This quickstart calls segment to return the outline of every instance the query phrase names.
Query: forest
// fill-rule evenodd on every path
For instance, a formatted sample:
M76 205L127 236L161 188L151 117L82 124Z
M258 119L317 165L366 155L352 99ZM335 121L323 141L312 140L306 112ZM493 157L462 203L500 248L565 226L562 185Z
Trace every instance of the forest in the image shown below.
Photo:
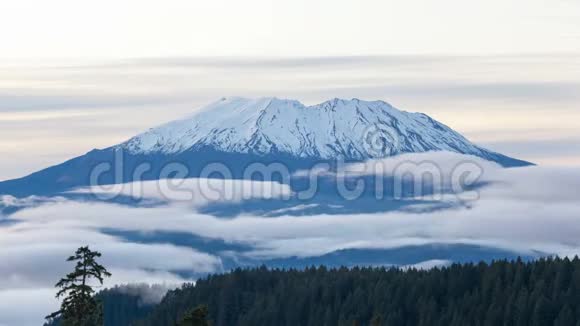
M526 262L521 260L471 264L454 264L446 267L424 270L383 267L361 267L330 269L323 267L313 267L301 270L270 269L265 267L250 269L237 269L225 274L211 275L175 290L169 291L159 305L143 306L137 298L112 289L98 294L104 303L105 324L146 326L179 325L185 313L195 307L203 305L210 309L208 319L212 326L252 325L285 325L289 326L304 325L357 325L361 326L396 325L443 325L447 326L480 325L531 326L559 325L580 325L580 259L549 258Z

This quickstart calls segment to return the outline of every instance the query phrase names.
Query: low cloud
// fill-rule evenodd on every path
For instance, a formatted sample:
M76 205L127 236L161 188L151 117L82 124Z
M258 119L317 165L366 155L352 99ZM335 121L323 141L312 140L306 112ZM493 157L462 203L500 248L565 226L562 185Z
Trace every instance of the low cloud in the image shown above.
M180 286L176 284L171 285L166 283L160 284L152 284L143 283L139 284L131 284L123 285L115 287L116 291L132 296L140 298L140 303L144 305L148 305L157 304L161 301L168 291L175 289Z
M174 202L187 203L194 207L199 207L209 203L224 202L239 202L243 200L258 199L287 198L291 195L292 191L288 185L276 182L234 179L200 178L191 178L189 179L166 179L111 185L98 186L82 188L70 191L74 194L91 194L99 198L113 198L121 195L146 203L169 203Z
M56 292L53 286L60 278L75 267L64 260L79 246L86 245L103 253L101 261L114 276L105 281L104 287L134 282L179 284L193 279L181 276L182 271L202 274L222 271L221 258L192 249L165 244L145 244L133 243L101 233L98 229L78 224L71 220L63 219L41 222L42 218L35 221L21 221L0 226L0 286L0 325L41 325L45 315L55 310L58 303L53 297ZM143 300L150 301L151 297L147 294ZM76 216L83 216L78 210ZM67 205L71 202L57 204Z
M54 311L58 310L59 303L54 297L54 290L50 288L18 289L4 289L0 288L0 319L0 326L35 326L42 325L44 321L43 317Z
M115 275L106 285L133 283L178 283L186 280L180 272L184 270L205 273L222 271L222 257L268 259L294 256L307 257L323 255L337 250L363 248L397 248L410 245L435 244L470 244L504 249L523 254L544 253L572 256L580 253L580 201L576 192L580 187L580 172L573 169L535 166L511 169L504 169L484 161L474 161L485 169L479 180L487 185L478 189L478 197L465 205L452 205L450 209L415 213L411 211L394 211L386 213L266 217L246 214L227 219L203 214L195 210L195 206L169 201L165 206L149 208L124 206L101 202L84 202L60 199L22 210L3 218L11 223L0 224L0 297L19 293L20 297L41 291L49 293L53 283L71 267L63 260L78 246L87 244L103 253L103 262ZM160 231L186 233L206 239L218 239L230 244L243 244L249 250L213 254L205 253L198 248L159 243L137 243L105 233L106 229L121 230L147 234ZM443 171L450 171L458 159L466 158L442 153L426 153L413 157L403 156L384 163L390 165L404 159L429 160L439 163ZM48 303L37 308L38 320L55 305L50 296L44 295ZM0 324L13 324L15 313L0 314ZM2 200L21 205L34 201L6 197ZM447 194L440 200L452 203L460 201L454 194ZM435 261L417 267L428 268L447 262Z
M411 265L405 266L401 268L412 269L411 268L419 270L429 270L429 269L445 267L451 265L453 262L446 260L441 260L433 259L435 260L430 260Z

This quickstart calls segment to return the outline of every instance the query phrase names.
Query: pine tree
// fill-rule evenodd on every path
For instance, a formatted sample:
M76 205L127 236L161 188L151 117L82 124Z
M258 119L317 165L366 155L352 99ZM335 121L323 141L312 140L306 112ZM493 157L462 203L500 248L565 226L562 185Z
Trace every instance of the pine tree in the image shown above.
M383 324L383 318L381 314L377 314L376 316L375 314L370 323L371 326L382 326Z
M550 303L545 297L541 296L537 299L532 318L532 326L540 326L551 325L554 319L553 318Z
M67 326L94 326L103 324L102 307L100 303L93 297L94 291L91 285L91 281L97 281L101 286L105 277L110 277L111 275L103 266L96 262L96 258L101 257L101 253L95 251L91 251L88 246L78 248L73 256L70 256L67 261L76 263L74 271L68 274L54 286L60 289L55 297L59 298L64 297L59 311L53 313L46 317L49 321L60 319L60 325Z
M573 311L572 310L569 305L565 305L560 312L554 324L556 326L560 326L573 325L575 320Z
M404 326L415 325L438 326L488 325L519 326L569 325L580 326L580 294L580 259L569 262L563 259L526 262L520 261L457 265L440 269L421 270L386 268L342 268L338 269L308 268L304 270L256 269L239 270L223 275L212 275L170 292L145 320L135 324L145 326L174 326L190 307L207 304L210 312L208 316L218 326L238 325L243 326L281 325L328 326L352 326L355 321L364 326ZM561 264L571 264L572 269L568 271Z
M209 312L209 308L205 305L201 305L186 313L183 317L178 326L210 326L211 324L207 319Z

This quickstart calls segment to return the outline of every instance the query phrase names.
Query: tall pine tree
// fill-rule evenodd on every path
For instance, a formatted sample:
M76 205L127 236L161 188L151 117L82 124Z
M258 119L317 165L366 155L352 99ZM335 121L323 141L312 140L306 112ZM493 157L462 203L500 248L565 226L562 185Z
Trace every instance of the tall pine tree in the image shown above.
M178 326L211 326L211 323L207 319L209 313L207 305L201 305L186 313L182 318Z
M63 326L95 326L103 324L102 305L93 297L94 291L91 285L95 281L102 285L105 277L110 277L111 275L105 268L96 261L96 258L101 257L101 253L95 251L91 251L88 246L78 248L73 256L70 256L67 261L76 263L74 271L68 274L54 286L61 289L57 293L56 297L60 298L64 297L60 309L46 317L49 321L58 319Z

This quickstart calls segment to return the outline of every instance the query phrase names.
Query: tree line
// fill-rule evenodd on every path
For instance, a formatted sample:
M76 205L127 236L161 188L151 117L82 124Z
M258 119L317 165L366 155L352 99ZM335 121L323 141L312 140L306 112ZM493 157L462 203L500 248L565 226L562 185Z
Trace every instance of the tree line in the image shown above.
M297 270L270 269L265 267L246 269L237 269L225 274L211 275L175 290L170 291L157 306L141 307L133 296L111 289L96 295L104 303L104 325L167 326L181 325L244 326L276 325L285 326L333 326L337 325L360 326L434 326L496 325L511 326L580 326L580 261L577 257L573 259L548 258L531 261L495 261L490 263L458 264L426 270L379 267L361 267L330 269L323 266Z
M209 309L209 318L217 326L244 325L281 325L294 326L298 325L327 326L335 325L452 326L478 325L487 326L544 326L548 325L567 326L580 326L580 259L572 259L548 258L530 262L520 260L473 264L455 264L448 267L427 270L384 268L351 268L329 269L323 267L309 268L305 270L281 270L262 267L255 269L238 269L224 275L212 275L168 293L164 299L145 320L139 321L134 325L174 325L189 308L205 303Z

